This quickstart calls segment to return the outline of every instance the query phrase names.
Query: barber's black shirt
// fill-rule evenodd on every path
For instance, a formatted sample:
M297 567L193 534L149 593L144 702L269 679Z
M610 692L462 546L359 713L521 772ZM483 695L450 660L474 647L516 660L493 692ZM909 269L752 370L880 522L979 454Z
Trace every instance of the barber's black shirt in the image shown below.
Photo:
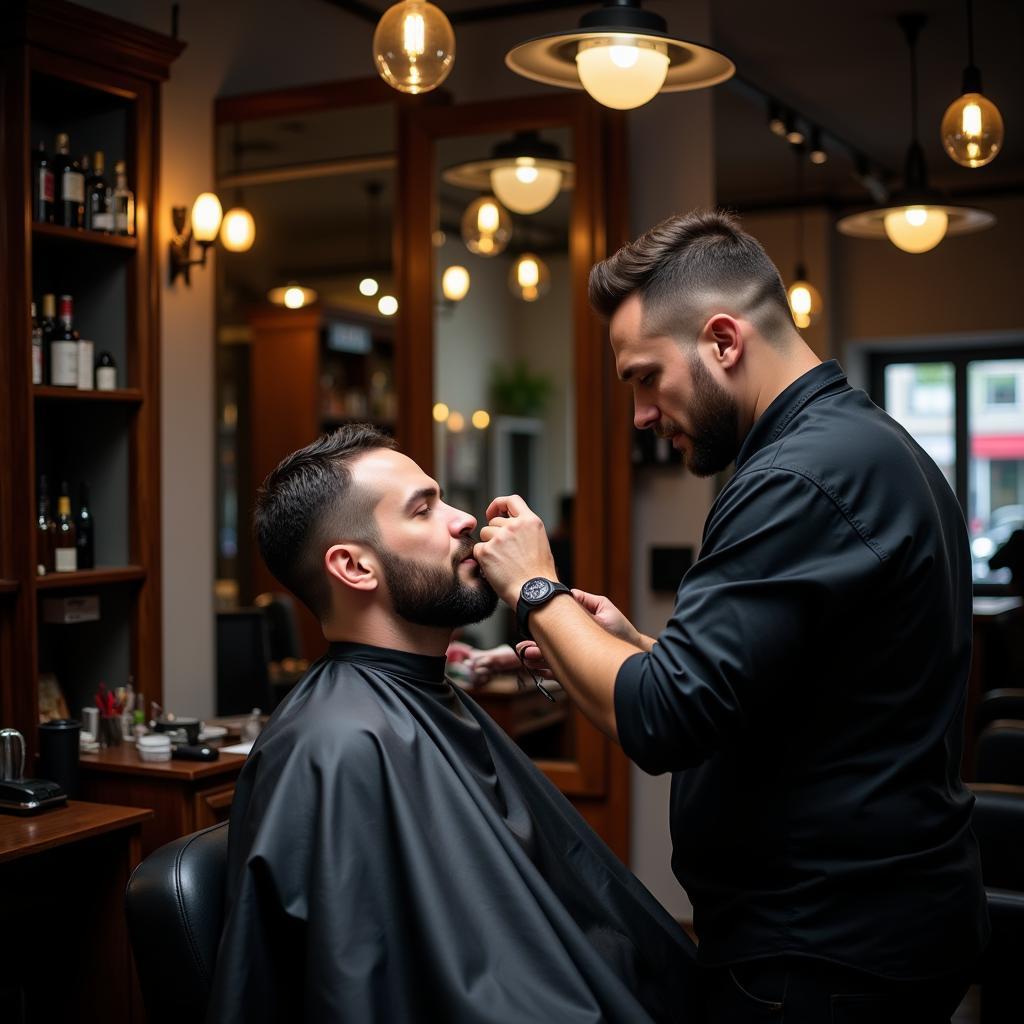
M959 776L971 635L971 561L963 515L942 473L905 430L849 385L838 363L830 360L790 384L755 423L737 457L737 471L709 511L700 558L680 583L673 615L652 651L628 659L615 682L615 707L620 740L629 757L649 773L673 772L671 815L674 871L692 899L701 962L715 964L786 954L810 955L894 978L924 978L967 966L983 946L988 927L976 843L968 825L973 801Z

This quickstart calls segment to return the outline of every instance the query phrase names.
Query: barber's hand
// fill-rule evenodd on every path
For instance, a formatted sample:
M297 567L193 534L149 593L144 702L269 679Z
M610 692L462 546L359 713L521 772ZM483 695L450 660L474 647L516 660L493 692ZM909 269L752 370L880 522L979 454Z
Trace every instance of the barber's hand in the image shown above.
M493 499L487 510L488 525L480 530L481 542L475 545L473 556L482 568L485 576L500 598L515 609L523 583L536 576L554 579L557 574L543 522L518 494Z
M577 602L610 634L637 647L643 647L641 634L628 620L620 610L606 597L589 593L578 589L573 589L572 593Z
M554 675L538 644L532 640L523 640L516 644L515 650L522 664L530 671L536 675L549 679L555 679Z

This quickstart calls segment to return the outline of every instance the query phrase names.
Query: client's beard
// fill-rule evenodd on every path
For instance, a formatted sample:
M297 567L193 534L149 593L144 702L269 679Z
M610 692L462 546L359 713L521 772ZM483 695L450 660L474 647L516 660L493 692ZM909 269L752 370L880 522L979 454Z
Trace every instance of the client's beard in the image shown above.
M453 628L481 621L493 613L498 599L494 590L483 576L478 574L474 580L465 583L458 575L458 564L473 554L473 542L468 542L457 554L450 569L429 565L382 550L377 551L396 614L407 621L421 626Z

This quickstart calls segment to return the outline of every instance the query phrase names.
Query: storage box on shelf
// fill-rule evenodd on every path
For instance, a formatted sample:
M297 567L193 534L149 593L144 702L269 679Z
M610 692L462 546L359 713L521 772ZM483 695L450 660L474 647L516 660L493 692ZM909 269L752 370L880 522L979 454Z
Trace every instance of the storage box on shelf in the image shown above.
M3 167L23 169L4 176L0 261L9 298L0 321L0 609L0 722L22 730L33 753L37 739L39 675L55 674L72 715L88 704L100 681L114 688L131 678L147 698L162 699L160 613L158 253L152 228L158 205L160 87L183 43L61 0L11 0L0 28ZM76 385L55 385L45 358L42 377L33 378L31 302L42 317L42 296L72 296L73 327L94 349L73 344L80 357ZM80 549L78 571L48 572L47 539L36 530L41 475L53 501L66 481L73 515L86 498L79 485L86 484L94 541L92 561ZM95 173L83 181L83 208L96 195L89 216L68 224L63 212L62 178L55 175L51 222L39 176L38 146L42 143L54 171L63 175L57 142L66 133L70 160L103 152L105 185ZM88 594L98 597L99 620L43 623L43 599ZM98 386L93 367L103 352L105 373ZM115 166L123 160L123 174L115 181Z

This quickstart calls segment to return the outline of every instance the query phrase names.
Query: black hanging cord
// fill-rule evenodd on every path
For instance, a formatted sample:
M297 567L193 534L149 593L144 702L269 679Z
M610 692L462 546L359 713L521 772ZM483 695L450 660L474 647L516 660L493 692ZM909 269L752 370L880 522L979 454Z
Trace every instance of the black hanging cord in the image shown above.
M973 18L973 0L966 0L967 16L968 49L969 53L969 59L968 63L972 68L975 64L974 55Z

